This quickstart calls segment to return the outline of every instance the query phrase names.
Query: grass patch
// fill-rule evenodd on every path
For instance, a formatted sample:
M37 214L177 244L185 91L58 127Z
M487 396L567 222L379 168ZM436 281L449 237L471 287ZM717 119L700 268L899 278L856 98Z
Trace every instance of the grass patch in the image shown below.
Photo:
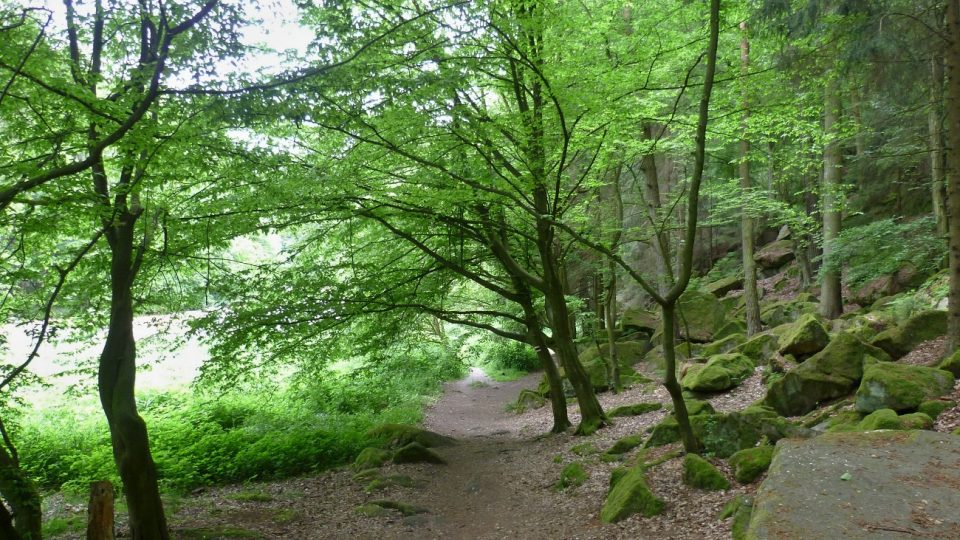
M520 379L528 374L528 371L511 368L496 368L485 366L483 369L490 378L498 382L509 382Z
M65 517L54 517L42 524L42 533L44 537L51 537L69 533L79 533L85 531L86 527L86 520L84 515L76 515Z

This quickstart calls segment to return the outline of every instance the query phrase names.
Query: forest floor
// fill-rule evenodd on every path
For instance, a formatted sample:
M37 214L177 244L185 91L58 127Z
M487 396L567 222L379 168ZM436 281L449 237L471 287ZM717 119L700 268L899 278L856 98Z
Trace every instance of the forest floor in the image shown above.
M589 442L602 452L621 437L640 432L661 420L667 412L661 410L635 417L617 418L614 424L587 438L570 434L548 435L552 417L548 406L518 414L506 410L523 388L535 388L541 375L533 374L512 382L496 382L474 369L466 379L446 384L442 397L426 411L425 428L457 438L457 445L438 449L447 465L386 465L382 475L407 475L415 481L412 487L395 486L368 494L347 467L311 477L208 489L179 501L170 518L175 538L414 539L597 539L630 538L717 539L730 537L730 523L716 519L722 505L738 493L753 493L757 484L716 492L701 491L682 485L680 459L671 459L651 470L648 477L651 490L668 503L664 514L653 518L632 517L616 524L601 524L599 517L612 469L624 462L604 463L596 455L581 457L570 448ZM670 402L667 394L659 384L645 384L618 394L606 393L599 396L605 408L641 402ZM759 372L735 390L711 400L719 412L742 409L763 395ZM404 518L399 512L377 517L359 515L356 507L383 498L419 507L426 512ZM590 475L582 486L559 491L554 487L565 464L581 460ZM680 448L671 444L646 455L647 461ZM575 406L569 407L572 422L579 420ZM630 464L638 449L623 456Z

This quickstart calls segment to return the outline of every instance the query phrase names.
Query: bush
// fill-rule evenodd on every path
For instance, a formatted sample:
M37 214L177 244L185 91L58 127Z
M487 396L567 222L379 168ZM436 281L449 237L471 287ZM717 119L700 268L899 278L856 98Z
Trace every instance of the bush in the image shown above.
M482 355L482 364L495 369L510 371L523 371L527 372L539 369L540 363L536 351L530 346L516 341L501 339L493 339L488 341Z

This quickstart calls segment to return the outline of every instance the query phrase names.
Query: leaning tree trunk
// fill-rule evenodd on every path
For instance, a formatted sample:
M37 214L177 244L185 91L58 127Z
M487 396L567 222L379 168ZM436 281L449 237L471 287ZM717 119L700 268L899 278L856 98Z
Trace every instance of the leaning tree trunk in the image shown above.
M928 123L930 151L931 181L932 208L936 223L937 233L942 237L946 237L948 233L947 224L947 200L944 169L943 124L942 116L944 71L943 60L939 55L934 55L931 59L931 84L930 107L928 113Z
M740 156L739 171L742 195L744 203L741 212L741 227L742 257L744 276L745 313L746 317L747 337L751 337L760 332L762 328L760 313L756 266L754 254L755 223L750 214L748 199L751 187L750 166L749 161L750 143L746 136L748 132L749 108L749 102L746 83L742 91L742 108L743 112L742 129L744 136L740 142ZM749 55L750 47L747 32L747 23L742 21L741 26L742 35L741 46L741 74L745 79L749 70Z
M37 487L24 473L16 459L6 448L0 445L0 493L12 511L12 523L10 513L0 504L0 538L6 538L22 540L40 540L42 515L41 508L41 498Z
M677 367L675 345L675 340L666 337L674 334L676 325L676 301L663 303L660 305L661 309L664 340L663 341L665 368L664 386L667 390L674 406L674 416L678 423L678 428L684 448L688 453L699 453L701 447L700 443L693 434L686 405L680 384L677 377Z
M842 160L836 125L840 108L838 83L834 77L830 76L825 89L824 133L825 139L822 205L823 221L823 259L828 262L834 251L833 244L840 232L841 220L841 210L839 200L841 193L841 174ZM829 269L823 267L821 285L820 312L825 318L832 319L839 317L842 312L841 286L839 269Z
M524 312L524 319L530 340L536 351L540 362L544 370L549 387L553 424L550 432L561 433L567 430L572 425L568 416L566 398L564 394L561 376L553 360L546 337L541 329L541 321L535 309L532 299L530 288L523 283L521 279L514 277L513 282L519 296L519 302Z
M949 351L956 350L960 343L960 0L948 0L946 16L949 40L945 55L947 66L947 96L946 107L947 111L948 161L947 179L948 193L949 262L948 327Z
M169 539L162 502L158 490L156 468L150 452L146 424L138 413L135 398L136 347L133 331L133 316L132 286L137 271L134 254L134 227L138 214L120 211L117 222L107 234L112 256L111 269L111 313L105 346L100 357L98 378L100 398L110 429L115 461L122 481L129 514L129 524L133 540L165 540Z

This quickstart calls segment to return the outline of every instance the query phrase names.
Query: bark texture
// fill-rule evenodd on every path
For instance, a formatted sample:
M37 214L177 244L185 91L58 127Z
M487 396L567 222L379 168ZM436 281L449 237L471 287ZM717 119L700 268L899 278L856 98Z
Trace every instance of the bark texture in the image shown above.
M754 260L755 220L751 217L748 209L744 207L741 213L741 228L742 258L744 277L745 314L748 338L760 332L762 328L760 316L759 298L757 281L756 264ZM749 98L745 85L742 96L742 107L743 113L742 130L745 135L740 142L740 156L739 171L741 190L744 197L749 194L751 187L750 164L749 160L750 148L750 142L746 137L749 125ZM750 46L747 31L747 23L742 21L741 26L742 37L741 42L741 75L747 77L749 70Z
M842 157L839 142L837 138L837 125L840 107L840 102L838 82L828 73L829 80L824 91L824 135L826 139L823 158L824 164L822 198L823 236L823 259L829 260L833 251L833 243L839 234L841 225L841 206L840 202ZM820 310L821 315L829 319L838 318L842 312L841 284L839 271L824 269L821 273L821 287Z
M948 0L946 14L948 43L945 55L947 70L947 86L946 107L947 111L948 163L947 176L949 215L949 244L948 345L950 351L956 350L960 342L960 217L960 160L960 0Z

